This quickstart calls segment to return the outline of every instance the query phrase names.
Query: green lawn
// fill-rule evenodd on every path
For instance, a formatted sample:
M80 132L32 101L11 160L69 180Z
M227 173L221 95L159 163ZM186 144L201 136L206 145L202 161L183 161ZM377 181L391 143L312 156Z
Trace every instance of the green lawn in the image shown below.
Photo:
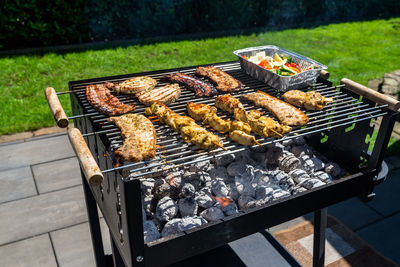
M294 51L312 58L328 66L332 80L337 84L341 77L346 77L366 85L368 80L381 77L384 73L400 68L400 18L394 19L352 23L336 24L309 29L298 29L247 35L214 38L191 41L167 42L148 45L133 45L126 48L107 49L94 51L76 52L63 54L51 53L43 55L28 55L4 57L0 58L0 91L1 107L0 134L31 130L43 127L55 125L47 105L43 92L45 86L53 86L58 91L67 90L67 82L73 80L137 72L232 60L236 59L232 52L237 49L253 46L272 44ZM59 96L67 114L71 115L68 95Z

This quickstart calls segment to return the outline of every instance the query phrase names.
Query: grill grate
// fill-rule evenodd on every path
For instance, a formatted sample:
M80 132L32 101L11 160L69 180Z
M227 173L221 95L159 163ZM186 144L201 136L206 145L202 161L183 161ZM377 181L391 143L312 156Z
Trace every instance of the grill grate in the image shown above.
M225 135L216 132L207 125L199 124L220 137L223 144L228 150L217 149L210 151L201 149L194 145L183 142L180 135L167 126L160 123L153 117L149 117L155 126L157 137L157 146L156 157L150 160L136 163L127 163L123 166L102 171L105 173L117 170L127 169L131 172L130 179L141 177L170 169L188 165L209 159L249 149L232 141ZM286 134L281 138L263 138L256 136L257 141L263 145L320 132L375 118L387 114L383 109L386 105L374 105L355 98L340 86L331 86L325 83L317 83L303 90L312 89L319 92L326 97L331 97L335 100L321 111L304 111L310 119L306 126L294 128L290 133ZM69 118L77 118L88 117L92 123L95 129L102 129L96 132L84 134L84 136L95 135L100 135L105 137L109 146L111 142L122 145L123 141L118 127L107 121L108 116L101 114L91 107L86 99L85 86L89 84L102 83L106 81L120 82L137 75L106 79L97 79L93 82L88 81L71 83L71 90L79 100L84 109L84 114L79 114ZM280 93L272 88L242 72L238 62L230 63L214 64L240 81L244 84L244 89L230 93L239 99L241 95L260 90L279 98ZM181 86L182 92L178 101L169 105L172 110L182 115L187 115L186 108L186 102L204 103L214 105L215 97L196 97L193 92ZM136 104L135 113L143 113L147 107L136 100L133 96L117 95L120 101L127 104ZM177 71L160 71L147 75L158 80L158 87L166 84L159 79L166 75ZM243 100L242 102L246 110L256 109L264 111L266 116L274 117L266 110ZM195 67L178 69L182 73L194 74ZM224 118L233 118L232 115L219 110L219 115Z

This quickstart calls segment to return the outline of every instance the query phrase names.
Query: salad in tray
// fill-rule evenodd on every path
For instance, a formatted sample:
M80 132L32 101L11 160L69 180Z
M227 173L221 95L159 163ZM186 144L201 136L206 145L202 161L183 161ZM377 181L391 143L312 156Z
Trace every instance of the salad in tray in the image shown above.
M307 69L302 69L299 65L293 62L292 57L289 57L275 53L273 57L266 55L265 51L261 51L250 57L242 56L245 59L275 73L282 76L292 76L305 71L319 68L318 66L312 65L306 68Z

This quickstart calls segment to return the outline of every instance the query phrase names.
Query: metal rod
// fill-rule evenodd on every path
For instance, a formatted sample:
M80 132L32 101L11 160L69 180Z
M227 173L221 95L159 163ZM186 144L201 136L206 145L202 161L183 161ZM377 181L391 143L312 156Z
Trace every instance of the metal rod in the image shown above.
M324 266L325 254L325 234L327 222L327 208L323 208L323 209L315 211L314 214L314 223L313 256L313 267L322 267Z

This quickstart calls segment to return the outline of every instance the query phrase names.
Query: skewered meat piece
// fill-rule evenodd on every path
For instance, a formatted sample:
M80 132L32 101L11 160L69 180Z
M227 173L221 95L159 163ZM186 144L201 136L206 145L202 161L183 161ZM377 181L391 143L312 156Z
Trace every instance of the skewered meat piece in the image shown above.
M238 99L229 94L221 96L217 96L216 101L216 106L224 110L229 112L234 115L235 119L239 120L246 123L250 126L252 131L258 134L265 137L280 136L283 134L291 131L291 127L284 125L280 124L276 122L270 117L262 116L263 113L257 110L252 110L248 112L243 108L243 106Z
M208 124L214 129L220 132L228 132L231 139L243 145L259 145L254 136L250 135L250 126L243 122L233 122L230 120L225 120L219 117L216 113L217 109L214 107L204 104L188 102L187 105L188 114L197 120L203 121L203 123Z
M119 160L122 159L122 161L130 161L137 162L155 157L156 149L156 136L155 129L151 121L144 116L139 114L126 114L121 116L115 117L110 117L108 120L115 123L121 130L121 134L124 139L123 145L116 150L115 154Z
M306 124L309 120L305 113L293 106L287 103L268 94L261 91L257 91L257 92L245 95L242 95L244 99L254 102L258 106L264 107L276 116L283 124L288 125L301 126Z
M148 106L155 102L160 102L166 105L176 101L180 96L181 92L179 85L175 83L176 84L169 84L159 88L154 89L150 91L144 91L137 94L136 95L136 96L140 102Z
M328 98L323 96L318 92L312 91L308 92L304 92L299 90L291 90L282 95L285 101L295 106L299 107L303 107L308 110L322 110L328 103L333 101L333 98Z
M185 86L189 89L193 91L194 91L196 96L210 96L214 95L218 92L217 91L214 86L206 82L200 80L188 74L184 74L179 72L178 73L170 74L171 75L167 75L164 77L172 82L176 82L181 84Z
M182 116L176 113L169 108L165 105L158 102L154 102L150 107L145 110L145 115L154 115L158 117L162 123L164 123L170 126L176 131L180 133L184 141L188 143L190 142L195 144L201 148L207 149L211 149L219 147L225 149L221 143L219 137L209 132L205 129L196 124L192 118L186 116Z
M101 84L95 85L88 85L86 88L86 96L89 103L98 111L105 114L112 115L118 115L126 113L135 109L135 105L128 105L120 102L118 98L112 95L110 91L105 86Z
M213 66L209 66L205 67L197 67L196 70L196 74L209 78L211 80L217 85L215 89L226 92L235 91L241 89L243 85L237 80L225 72Z
M110 82L106 82L105 84L107 88L112 89L117 93L132 94L136 94L145 91L150 91L156 86L157 82L156 80L150 77L146 76L141 76L139 77L135 77L131 79L129 79L119 84L115 84Z

